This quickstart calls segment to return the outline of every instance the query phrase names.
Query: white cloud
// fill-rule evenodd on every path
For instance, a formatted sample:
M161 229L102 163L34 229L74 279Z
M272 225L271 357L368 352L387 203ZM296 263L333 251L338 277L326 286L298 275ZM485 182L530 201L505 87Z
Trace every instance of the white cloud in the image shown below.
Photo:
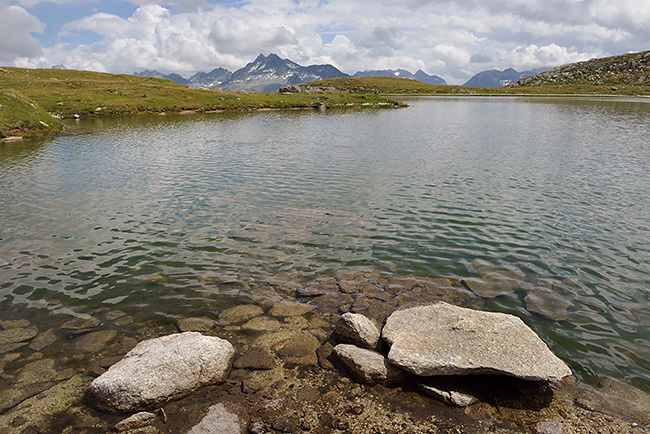
M127 0L138 7L131 17L125 18L100 12L62 26L61 41L78 32L96 32L100 41L86 45L67 45L63 43L41 50L29 32L43 31L43 25L19 6L12 6L26 15L27 22L15 28L20 37L10 45L0 38L0 55L21 66L49 66L63 62L67 67L129 73L137 70L154 68L164 72L177 72L187 76L199 70L207 71L220 65L234 71L260 54L273 52L302 64L331 63L350 74L363 69L405 68L414 72L417 68L441 76L451 83L462 83L481 69L514 67L520 70L571 62L593 57L646 49L650 32L650 3L637 0L621 0L614 3L604 0L494 0L488 3L475 0L286 0L242 0L212 5L203 0ZM15 0L26 7L43 0ZM77 0L49 0L55 3L73 2ZM97 0L97 8L101 11L102 1Z
M31 32L40 33L45 29L45 24L41 22L34 16L30 14L23 8L19 6L6 4L7 2L0 0L0 44L0 62L3 64L9 64L22 57L28 57L39 56L41 53L41 48L37 40L32 36Z

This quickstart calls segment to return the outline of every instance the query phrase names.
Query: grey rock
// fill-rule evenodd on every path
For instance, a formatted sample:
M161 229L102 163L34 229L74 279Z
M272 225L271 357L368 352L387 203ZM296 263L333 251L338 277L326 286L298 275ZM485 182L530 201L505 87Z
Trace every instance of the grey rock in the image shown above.
M395 383L404 379L404 372L394 366L382 355L374 351L347 344L340 344L335 346L332 355L335 361L341 365L344 369L355 381L365 384L390 383Z
M566 432L565 426L562 422L546 421L540 421L535 426L535 434L565 434Z
M117 423L114 428L115 431L120 432L132 430L138 428L144 427L153 424L156 419L156 415L152 413L148 412L139 412Z
M355 345L364 348L374 348L378 343L380 336L380 332L376 325L368 318L361 314L347 312L342 315L336 324L334 331L334 335L338 343Z
M531 381L556 382L571 374L569 367L552 353L547 346L520 318L508 314L484 312L454 306L443 302L394 312L388 319L381 335L391 348L387 359L396 366L420 376L447 375L490 374L504 375Z
M644 425L650 425L650 395L632 386L613 379L603 379L598 388L583 387L584 389L575 400L576 404L581 407L590 410L623 419L634 421Z
M428 395L448 404L460 407L467 407L477 402L476 398L470 395L464 394L463 393L451 390L445 390L421 383L417 386Z
M248 414L241 407L231 404L218 403L210 407L206 416L187 433L190 434L243 434L248 430L249 420Z
M114 412L124 412L147 409L158 404L187 395L202 386L223 381L230 367L235 353L234 347L227 341L216 337L205 336L196 332L186 332L162 337L141 342L119 362L111 366L109 370L93 381L86 394L90 402L101 409Z

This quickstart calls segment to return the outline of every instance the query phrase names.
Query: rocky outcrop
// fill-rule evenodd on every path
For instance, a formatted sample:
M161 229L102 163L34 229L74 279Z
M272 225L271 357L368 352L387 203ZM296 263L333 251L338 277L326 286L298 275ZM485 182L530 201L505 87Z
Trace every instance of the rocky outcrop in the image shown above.
M90 403L104 410L115 412L123 412L147 409L166 401L184 396L202 386L219 382L224 379L231 365L235 352L234 348L228 341L215 337L205 336L196 332L185 332L166 336L141 342L120 361L109 368L109 370L93 381L87 391L87 397Z
M596 59L564 65L539 74L521 79L505 87L511 88L525 86L552 86L556 87L566 85L591 86L637 86L641 85L646 86L650 85L650 51L631 53L622 55Z
M374 348L377 344L380 337L380 333L375 323L362 314L351 313L349 312L343 314L335 325L334 336L337 342L355 345L364 348Z
M440 302L432 305L417 307L394 312L388 319L382 333L383 339L391 346L387 359L394 365L420 376L449 375L491 374L511 376L519 379L533 381L555 382L572 374L567 365L553 354L546 345L520 318L506 314L476 311Z

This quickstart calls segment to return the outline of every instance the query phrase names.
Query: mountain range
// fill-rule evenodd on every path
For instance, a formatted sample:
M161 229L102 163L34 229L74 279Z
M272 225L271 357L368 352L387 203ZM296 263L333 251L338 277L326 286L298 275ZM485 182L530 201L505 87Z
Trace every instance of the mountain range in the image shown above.
M517 81L523 78L535 75L541 72L545 71L550 68L542 68L521 72L516 71L515 69L510 68L502 71L496 69L483 71L478 73L465 83L462 86L497 88L503 87L509 84Z
M237 71L231 72L223 68L217 68L207 73L199 72L187 79L176 73L168 74L163 74L155 70L145 70L132 75L153 77L165 79L194 88L201 88L210 89L219 88L225 91L245 91L267 93L277 92L281 87L289 85L332 78L351 77L330 64L302 66L288 59L283 59L273 53L267 56L260 54L256 59ZM430 84L448 84L441 77L434 75L429 75L420 70L414 74L402 69L397 70L385 70L363 71L357 72L353 77L368 76L387 76L412 79Z

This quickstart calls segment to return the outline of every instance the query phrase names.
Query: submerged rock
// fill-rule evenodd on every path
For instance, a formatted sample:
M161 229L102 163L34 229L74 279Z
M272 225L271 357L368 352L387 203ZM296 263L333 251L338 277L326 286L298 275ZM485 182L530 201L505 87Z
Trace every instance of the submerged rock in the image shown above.
M8 344L13 344L23 342L30 339L34 337L38 334L37 328L33 326L29 327L9 328L6 330L0 331L0 346Z
M477 402L477 399L473 396L452 390L447 390L421 383L417 386L428 395L448 404L450 404L459 407L467 407Z
M250 422L250 418L246 411L239 405L219 403L210 407L206 415L199 424L195 425L187 434L243 434L248 430L248 426Z
M388 383L395 383L405 379L404 372L394 366L382 355L374 351L347 344L340 344L335 346L332 355L335 361L341 365L345 370L355 381L365 384Z
M132 430L138 428L144 427L153 424L156 419L156 415L152 413L148 412L139 412L117 423L114 428L115 431L120 432Z
M334 335L338 343L351 344L364 348L374 348L377 344L380 337L380 333L378 328L372 321L362 314L350 313L349 312L342 315L336 325L334 331Z
M86 394L90 402L101 409L114 412L123 412L147 409L166 401L184 396L202 386L219 382L224 379L231 365L235 352L233 347L228 341L215 337L204 336L196 332L185 332L161 337L141 342L119 362L109 368L109 370L93 381Z
M528 311L556 321L562 321L568 319L568 314L567 310L571 305L569 302L552 293L539 290L535 290L528 294L524 299Z
M388 358L394 365L420 376L447 375L489 374L505 375L525 380L556 382L571 374L569 367L552 353L544 342L518 317L506 314L476 311L440 302L432 305L417 307L394 312L388 319L381 335L391 347Z
M316 338L307 334L297 334L283 342L279 343L279 348L277 352L278 356L285 362L285 366L290 367L298 366L317 365L318 361L317 353L316 352L320 345Z
M226 323L231 323L235 324L247 322L248 321L263 314L262 308L256 305L248 304L243 305L239 305L224 311L219 315L219 321Z
M186 318L180 319L177 323L177 327L180 332L194 331L199 332L206 332L210 330L215 326L216 322L208 318L201 317L199 318L193 317L191 318Z
M249 350L233 363L233 366L238 369L270 370L277 366L274 358L266 348L256 346L252 346Z

